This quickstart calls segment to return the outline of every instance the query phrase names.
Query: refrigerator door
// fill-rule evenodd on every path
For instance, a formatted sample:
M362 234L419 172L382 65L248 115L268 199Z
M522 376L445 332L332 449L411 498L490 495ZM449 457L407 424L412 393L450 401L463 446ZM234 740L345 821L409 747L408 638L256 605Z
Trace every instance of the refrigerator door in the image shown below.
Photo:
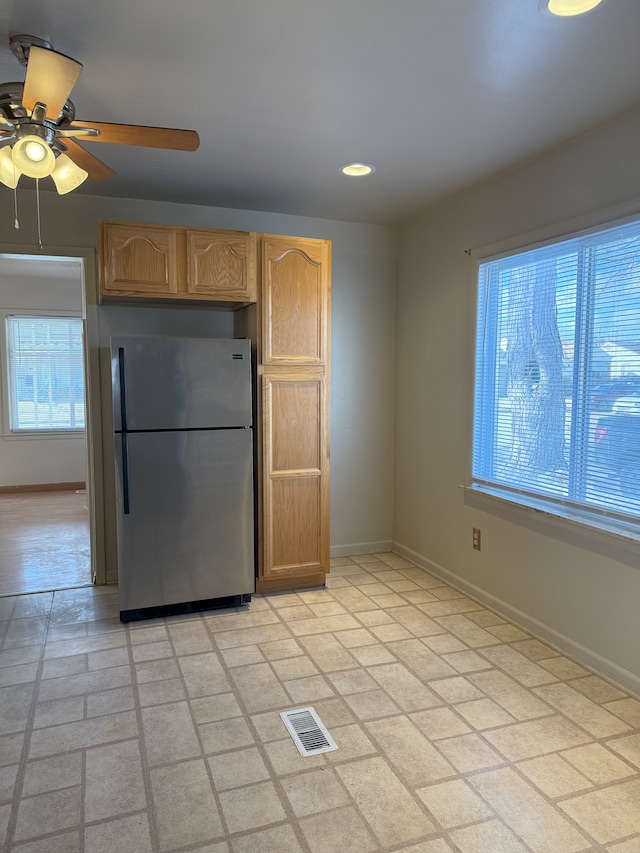
M250 342L244 339L187 338L150 336L146 337L112 337L111 342L111 361L114 430L139 430L221 428L251 425L251 365Z
M251 593L255 590L254 529L252 468L252 429L204 431L136 433L115 437L117 469L119 592L121 611L183 603ZM123 462L122 444L125 440L127 451ZM124 494L123 481L129 494Z

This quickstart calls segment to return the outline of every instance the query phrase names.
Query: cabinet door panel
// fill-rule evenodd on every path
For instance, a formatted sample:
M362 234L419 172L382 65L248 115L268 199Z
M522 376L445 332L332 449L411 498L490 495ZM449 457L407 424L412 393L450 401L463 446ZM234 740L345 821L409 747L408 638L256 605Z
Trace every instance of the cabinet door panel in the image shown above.
M173 230L110 225L105 235L103 288L107 294L173 296L178 292L176 233Z
M265 577L275 578L281 576L327 571L329 562L329 456L326 426L328 414L327 387L326 378L321 370L310 375L308 371L273 375L265 374L262 378L264 446L263 469L263 513L264 527L263 572Z
M223 300L251 302L256 300L256 234L241 232L202 230L187 230L187 292L195 296L205 296Z
M265 238L263 245L263 364L323 364L327 363L329 298L328 293L328 245L322 241L285 240Z

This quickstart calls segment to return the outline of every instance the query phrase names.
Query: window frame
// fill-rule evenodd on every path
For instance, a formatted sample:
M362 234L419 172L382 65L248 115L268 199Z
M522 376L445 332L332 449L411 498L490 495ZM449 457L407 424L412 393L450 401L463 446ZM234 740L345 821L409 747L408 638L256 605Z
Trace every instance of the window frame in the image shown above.
M529 252L568 243L573 240L596 241L603 232L634 223L640 228L640 212L636 205L630 206L625 205L609 212L608 218L586 216L572 221L569 225L549 227L529 235L479 249L466 251L473 261L473 283L476 299L474 318L474 372L473 401L471 415L471 438L468 467L470 476L467 485L462 487L469 495L480 499L480 507L513 509L518 517L523 513L529 517L535 517L556 527L574 527L605 541L612 541L635 552L640 541L640 511L632 515L603 507L594 507L569 498L555 497L500 483L475 473L477 448L482 439L476 428L478 413L481 408L478 403L482 383L497 382L496 358L492 372L487 371L486 363L481 383L479 379L478 357L480 349L480 312L483 307L483 298L480 265L524 255ZM485 340L492 340L486 332L490 324L485 321ZM485 302L484 309L488 310L489 297ZM580 337L584 345L584 331Z
M0 336L2 348L2 367L0 380L2 384L3 416L2 420L3 438L10 440L23 440L49 438L80 438L86 434L87 388L85 347L86 343L81 311L29 308L9 309L0 309ZM14 379L11 374L10 344L8 328L8 322L10 317L25 318L78 319L82 327L82 348L81 359L83 378L83 395L85 415L85 424L81 427L71 427L32 429L19 429L12 427L15 398Z

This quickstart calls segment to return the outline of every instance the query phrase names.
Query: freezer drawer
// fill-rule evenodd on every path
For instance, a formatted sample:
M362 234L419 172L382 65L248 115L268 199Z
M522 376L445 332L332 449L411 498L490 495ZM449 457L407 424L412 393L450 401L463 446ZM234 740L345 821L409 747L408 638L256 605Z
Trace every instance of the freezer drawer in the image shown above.
M255 589L252 431L247 429L140 433L114 436L117 471L118 547L120 611L127 611L252 593ZM123 464L123 441L126 445Z

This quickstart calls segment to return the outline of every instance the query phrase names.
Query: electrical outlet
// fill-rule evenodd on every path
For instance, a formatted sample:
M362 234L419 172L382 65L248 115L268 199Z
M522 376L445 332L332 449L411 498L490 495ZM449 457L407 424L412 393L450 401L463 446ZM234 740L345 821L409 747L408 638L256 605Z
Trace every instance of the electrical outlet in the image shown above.
M480 551L481 549L481 532L479 528L473 528L473 549Z

